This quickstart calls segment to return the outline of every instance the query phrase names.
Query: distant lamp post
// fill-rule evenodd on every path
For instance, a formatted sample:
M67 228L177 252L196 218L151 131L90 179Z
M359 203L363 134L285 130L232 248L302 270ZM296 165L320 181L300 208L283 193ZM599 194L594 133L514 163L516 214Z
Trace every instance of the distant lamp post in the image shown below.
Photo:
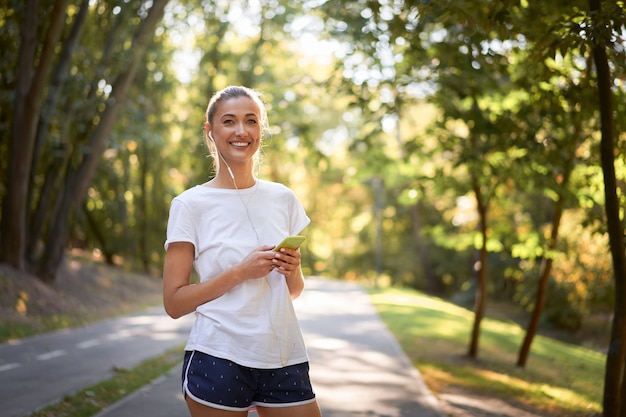
M374 237L374 259L376 275L375 284L376 286L378 278L382 273L382 262L383 258L382 249L382 212L384 201L383 197L384 187L384 182L382 178L378 176L375 176L367 180L363 181L363 184L370 185L372 186L374 197L373 214L375 230Z

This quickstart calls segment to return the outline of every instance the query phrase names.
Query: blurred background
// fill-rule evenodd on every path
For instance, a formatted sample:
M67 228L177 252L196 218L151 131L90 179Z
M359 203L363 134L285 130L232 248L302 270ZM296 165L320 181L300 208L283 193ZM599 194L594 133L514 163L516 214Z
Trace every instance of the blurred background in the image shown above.
M587 2L467 1L302 1L286 0L226 1L132 0L38 1L6 0L0 6L0 195L2 199L1 260L52 284L65 256L90 257L131 270L160 275L170 199L185 189L211 179L212 164L203 140L204 110L213 93L229 84L242 84L264 92L272 133L265 141L259 177L284 183L295 191L312 219L303 253L304 273L383 285L408 286L471 306L478 287L488 298L532 309L540 288L546 288L545 321L575 333L586 319L607 334L616 298L608 231L623 235L626 180L624 2L606 3L602 12L589 13ZM618 200L611 202L623 220L611 223L605 219L605 185L601 157L602 108L610 107L615 181L608 184ZM611 100L600 99L592 51L599 44L606 53Z

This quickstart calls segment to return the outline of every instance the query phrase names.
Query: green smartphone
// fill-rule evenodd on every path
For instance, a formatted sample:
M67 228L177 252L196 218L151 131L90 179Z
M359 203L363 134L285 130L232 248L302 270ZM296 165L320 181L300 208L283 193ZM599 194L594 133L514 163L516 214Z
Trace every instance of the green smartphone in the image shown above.
M288 236L276 246L276 247L272 250L276 252L278 251L282 248L297 249L302 243L306 238L304 237L306 236Z

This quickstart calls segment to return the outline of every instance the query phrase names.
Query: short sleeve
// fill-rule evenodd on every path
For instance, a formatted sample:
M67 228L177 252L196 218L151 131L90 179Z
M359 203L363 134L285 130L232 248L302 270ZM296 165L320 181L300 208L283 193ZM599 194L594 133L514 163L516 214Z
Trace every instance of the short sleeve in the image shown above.
M304 208L296 196L292 191L291 194L291 207L290 214L291 212L290 221L290 234L293 235L299 234L310 222L310 218L308 217Z
M194 222L193 216L188 207L185 203L176 198L171 202L169 217L167 227L167 231L166 240L164 246L165 250L167 251L169 244L176 242L188 242L194 245L195 256L197 257L198 253L198 243L197 228Z

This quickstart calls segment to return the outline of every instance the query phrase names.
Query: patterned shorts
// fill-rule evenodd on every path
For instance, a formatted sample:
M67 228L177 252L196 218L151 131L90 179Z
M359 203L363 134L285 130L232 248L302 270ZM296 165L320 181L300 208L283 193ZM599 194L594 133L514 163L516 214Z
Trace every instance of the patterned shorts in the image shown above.
M198 351L186 351L182 371L183 393L199 403L215 408L232 411L245 411L255 406L270 407L288 407L306 404L315 401L315 397L309 377L309 367L308 362L275 369L258 369L241 366L229 360L214 357Z

